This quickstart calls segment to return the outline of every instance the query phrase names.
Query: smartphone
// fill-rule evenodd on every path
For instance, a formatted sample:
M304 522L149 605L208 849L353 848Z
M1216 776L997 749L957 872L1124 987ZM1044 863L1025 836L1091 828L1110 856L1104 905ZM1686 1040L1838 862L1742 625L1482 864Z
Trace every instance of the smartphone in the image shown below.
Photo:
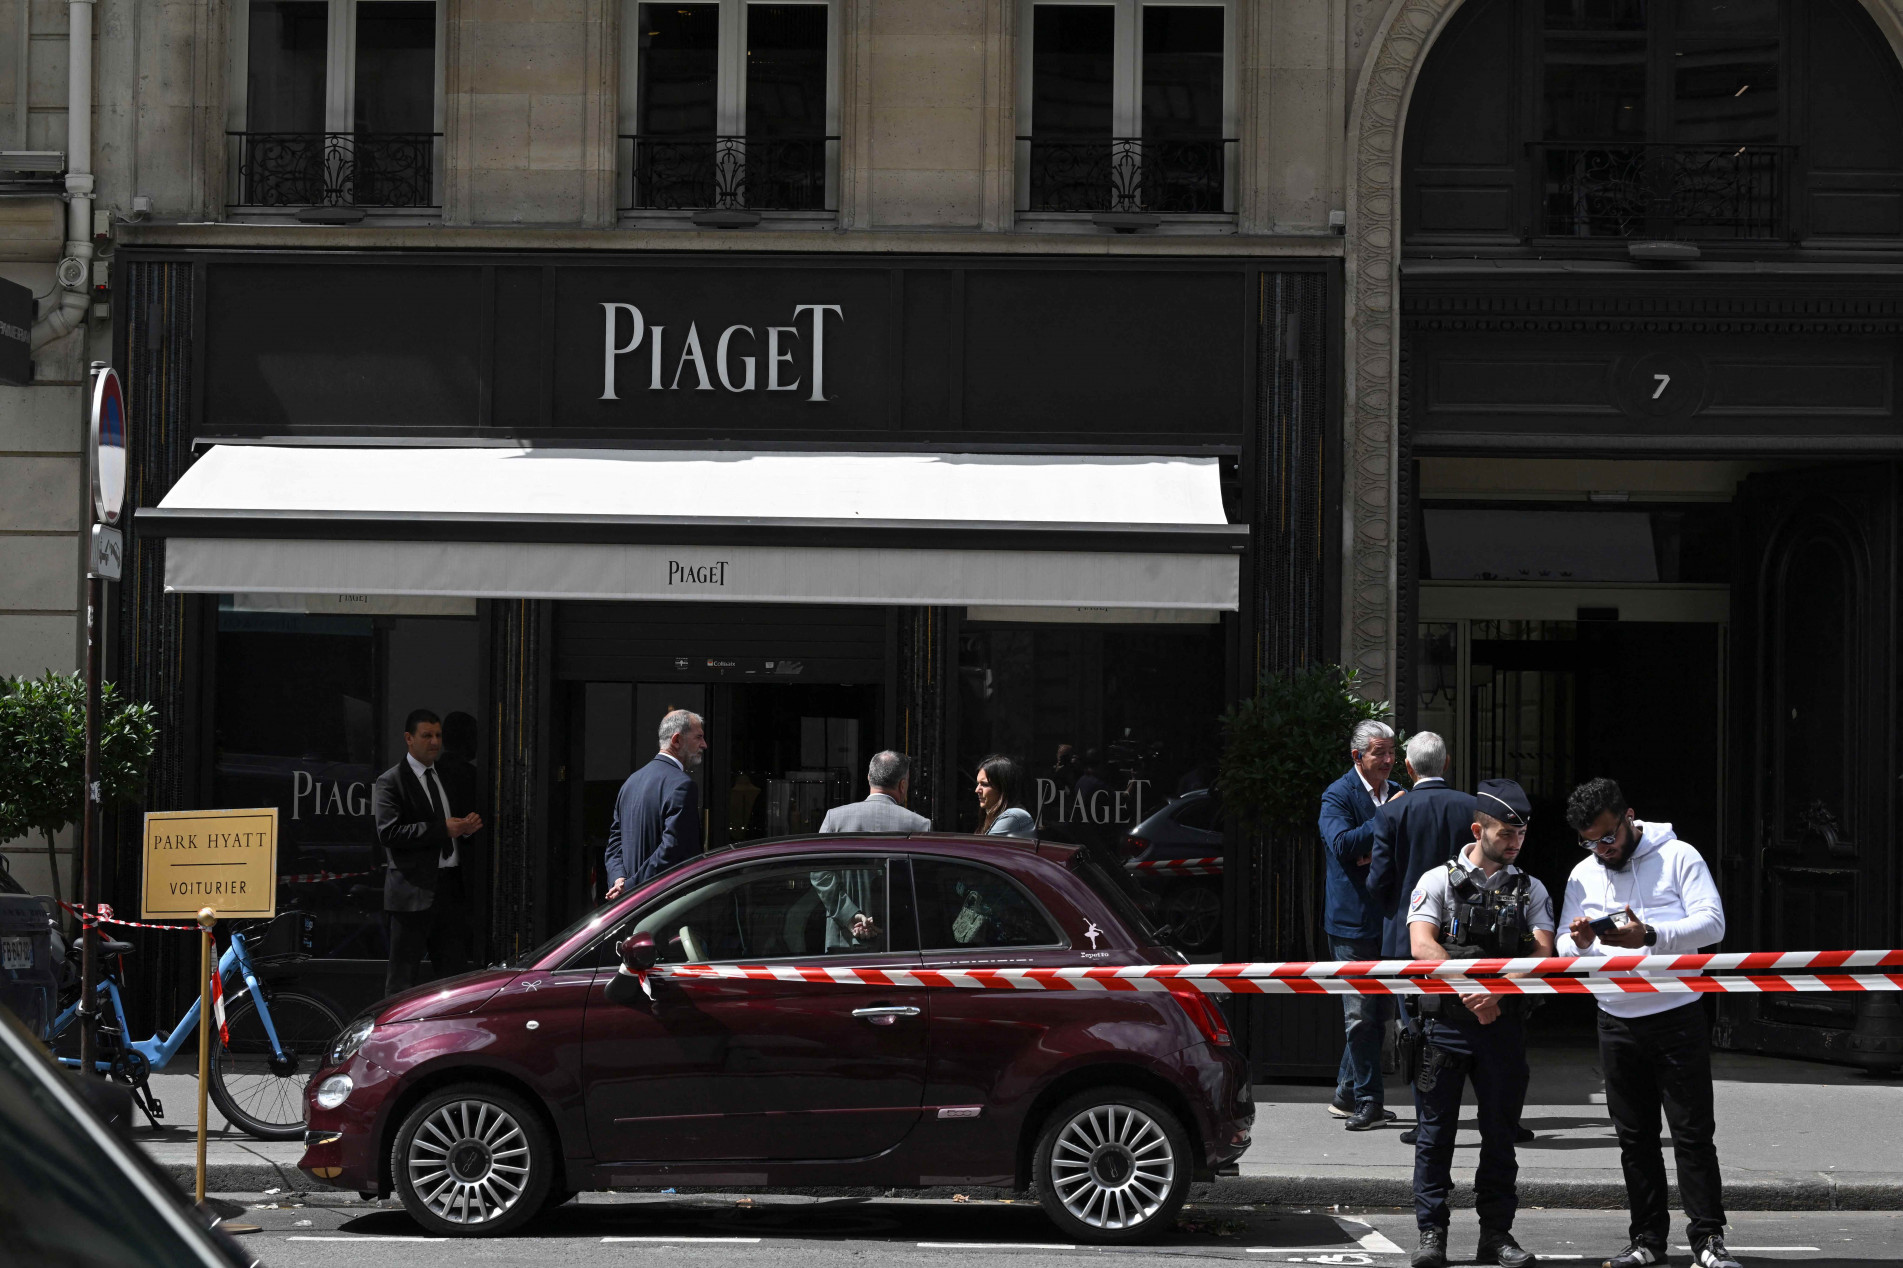
M1597 937L1602 937L1612 934L1625 924L1622 912L1607 915L1589 922L1589 926Z

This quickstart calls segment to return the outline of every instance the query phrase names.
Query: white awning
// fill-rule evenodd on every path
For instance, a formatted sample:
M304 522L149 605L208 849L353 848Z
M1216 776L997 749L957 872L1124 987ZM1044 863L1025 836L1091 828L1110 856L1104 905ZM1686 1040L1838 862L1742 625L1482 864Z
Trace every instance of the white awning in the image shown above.
M633 599L1228 610L1237 607L1238 563L1248 529L1225 522L1216 459L1200 457L708 452L492 448L367 448L217 445L203 454L156 507L138 511L134 531L166 537L166 588L178 592Z

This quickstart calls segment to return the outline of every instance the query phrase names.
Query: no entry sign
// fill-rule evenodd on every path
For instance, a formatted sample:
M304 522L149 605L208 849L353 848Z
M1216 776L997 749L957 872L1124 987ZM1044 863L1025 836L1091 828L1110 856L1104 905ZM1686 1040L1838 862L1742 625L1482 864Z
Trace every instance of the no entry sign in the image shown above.
M108 525L117 525L124 507L127 465L127 420L123 393L117 373L107 366L96 377L92 402L90 440L93 497L98 520Z

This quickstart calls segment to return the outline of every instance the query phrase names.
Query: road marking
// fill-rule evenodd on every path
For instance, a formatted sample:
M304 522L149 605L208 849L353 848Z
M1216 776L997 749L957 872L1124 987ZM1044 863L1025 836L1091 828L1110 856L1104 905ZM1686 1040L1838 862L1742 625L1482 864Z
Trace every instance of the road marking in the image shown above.
M1377 1249L1370 1247L1365 1250L1358 1244L1338 1244L1330 1246L1289 1247L1277 1246L1262 1246L1245 1248L1251 1253L1309 1254L1332 1253L1374 1253L1393 1254L1404 1253L1390 1242L1386 1242L1391 1249ZM1388 1239L1380 1238L1384 1243ZM1378 1233L1373 1236L1381 1237Z
M968 1242L967 1242L921 1242L916 1245L922 1249L951 1249L974 1250L1016 1249L1062 1251L1076 1250L1077 1246L1070 1244Z
M1333 1216L1333 1220L1346 1234L1356 1239L1356 1244L1364 1251L1383 1254L1396 1254L1403 1253L1401 1248L1366 1221L1349 1217Z
M1791 1245L1782 1246L1752 1245L1744 1245L1732 1246L1728 1244L1727 1249L1731 1251L1759 1253L1772 1252L1806 1252L1817 1253L1820 1249L1815 1246ZM1675 1248L1682 1251L1691 1251L1691 1246L1681 1245Z
M762 1239L758 1237L718 1236L606 1236L601 1239L603 1244L622 1243L667 1244L759 1244Z
M445 1237L406 1235L345 1234L333 1235L294 1235L284 1239L289 1241L340 1242L439 1242L451 1240Z

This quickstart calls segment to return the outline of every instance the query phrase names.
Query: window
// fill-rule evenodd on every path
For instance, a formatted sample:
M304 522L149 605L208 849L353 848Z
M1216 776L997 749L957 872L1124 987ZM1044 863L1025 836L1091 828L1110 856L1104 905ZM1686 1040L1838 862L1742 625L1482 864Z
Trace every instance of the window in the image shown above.
M240 0L234 8L232 90L230 113L232 201L237 206L278 207L345 206L372 208L416 208L437 206L438 151L442 129L441 9L436 0Z
M1228 4L1177 0L1116 0L1112 3L1031 2L1024 4L1021 32L1028 35L1028 56L1021 57L1018 198L1021 211L1077 213L1223 213L1232 211L1234 124L1233 8Z
M760 3L738 0L681 4L627 0L624 12L621 108L621 200L624 211L825 211L831 208L837 173L836 32L829 3Z
M652 934L662 964L819 958L832 955L884 954L895 940L889 927L888 862L883 858L860 855L757 865L724 871L667 897L660 906L638 917L632 929ZM903 932L898 941L911 941Z
M1018 884L1002 874L983 867L946 860L918 858L913 862L922 949L926 952L1065 945L1065 941L1040 906Z
M1785 13L1781 0L1683 0L1675 5L1645 0L1544 0L1539 137L1542 232L1548 236L1775 237L1785 217L1783 188L1790 169L1784 84Z

